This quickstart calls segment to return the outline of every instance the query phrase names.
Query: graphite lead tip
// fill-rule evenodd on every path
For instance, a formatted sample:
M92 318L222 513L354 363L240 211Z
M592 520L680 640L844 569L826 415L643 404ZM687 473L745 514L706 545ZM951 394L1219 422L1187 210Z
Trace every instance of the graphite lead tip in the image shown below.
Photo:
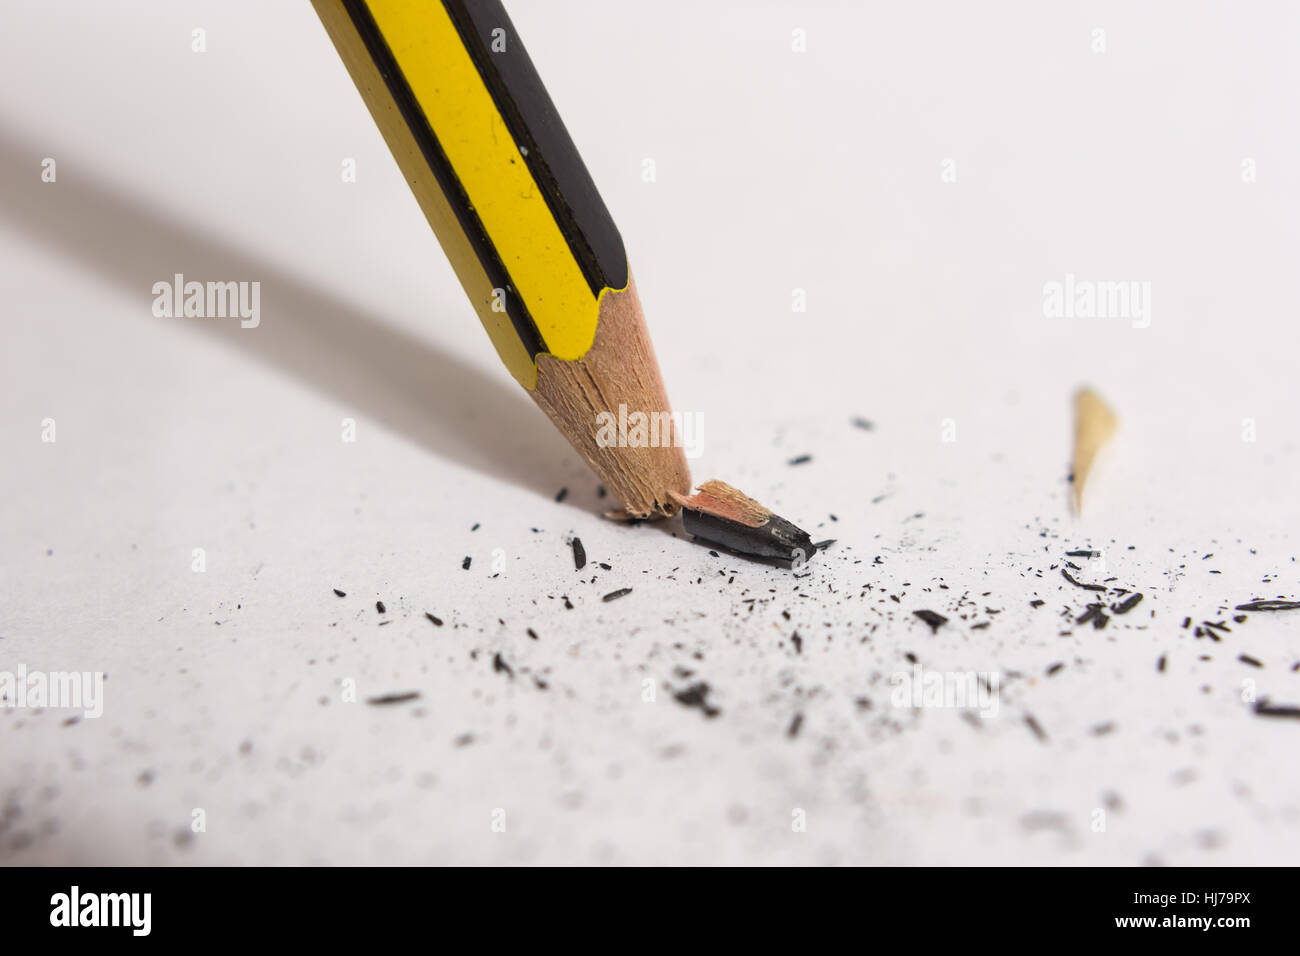
M786 568L799 568L820 548L813 543L809 534L728 484L717 480L711 480L701 484L694 495L686 496L670 491L670 497L681 508L684 528L694 536L745 556L767 560Z

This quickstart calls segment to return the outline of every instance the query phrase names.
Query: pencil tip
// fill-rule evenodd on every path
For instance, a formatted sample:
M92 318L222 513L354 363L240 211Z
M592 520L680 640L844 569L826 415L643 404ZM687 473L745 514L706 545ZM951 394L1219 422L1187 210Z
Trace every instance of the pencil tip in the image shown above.
M1075 437L1073 455L1073 489L1074 511L1077 516L1082 514L1085 485L1101 450L1114 434L1118 425L1117 416L1093 389L1082 387L1075 394Z
M682 509L684 529L694 536L735 553L771 562L792 569L800 567L820 549L807 532L726 483L716 480L701 483L696 494L689 496L674 494L673 499Z

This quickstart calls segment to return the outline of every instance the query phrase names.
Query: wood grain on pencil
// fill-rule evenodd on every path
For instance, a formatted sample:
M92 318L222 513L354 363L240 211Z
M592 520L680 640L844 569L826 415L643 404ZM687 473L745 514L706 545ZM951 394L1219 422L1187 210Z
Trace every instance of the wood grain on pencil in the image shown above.
M603 295L594 346L580 359L568 362L545 353L537 357L538 378L533 398L571 442L632 517L670 516L677 507L670 494L684 494L690 491L690 476L684 453L672 429L671 418L665 414L657 446L632 447L623 443L601 448L594 425L602 412L617 416L620 405L646 414L671 412L633 279L629 278L627 289Z

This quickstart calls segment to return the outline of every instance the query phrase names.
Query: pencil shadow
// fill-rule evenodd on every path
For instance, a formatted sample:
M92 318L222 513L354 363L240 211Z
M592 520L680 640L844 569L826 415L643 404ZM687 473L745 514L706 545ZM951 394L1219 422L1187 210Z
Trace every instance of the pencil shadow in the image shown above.
M426 449L507 481L550 495L573 474L577 458L546 418L508 378L494 379L458 357L385 322L365 308L313 287L310 281L244 251L201 227L150 205L148 200L80 171L49 184L40 182L40 162L49 150L0 127L0 218L11 222L26 238L42 243L140 298L142 321L167 322L212 338L294 378ZM170 280L175 272L199 281L258 280L261 284L261 323L256 329L241 329L238 319L171 319L152 316L153 283ZM469 308L448 320L469 326L476 321Z

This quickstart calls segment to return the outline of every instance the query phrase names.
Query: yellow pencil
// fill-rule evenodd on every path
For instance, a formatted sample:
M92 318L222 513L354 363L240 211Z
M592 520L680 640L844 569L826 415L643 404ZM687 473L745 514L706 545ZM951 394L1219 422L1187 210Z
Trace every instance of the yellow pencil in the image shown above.
M495 0L313 0L314 6L509 372L556 424L632 516L670 515L678 508L672 497L690 492L690 476L619 233L501 4ZM656 442L609 441L600 424L620 415L654 415L659 426Z

